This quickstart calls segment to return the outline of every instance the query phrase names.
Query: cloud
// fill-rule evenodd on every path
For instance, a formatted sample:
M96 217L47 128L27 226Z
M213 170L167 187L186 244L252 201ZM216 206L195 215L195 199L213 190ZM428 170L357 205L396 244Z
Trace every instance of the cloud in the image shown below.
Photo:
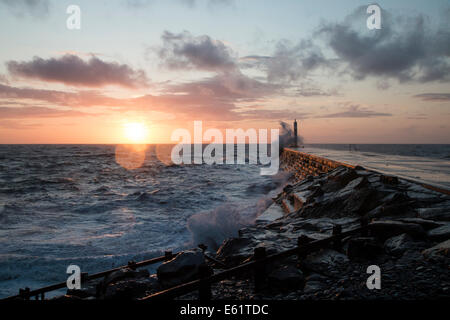
M168 31L164 31L161 37L163 41L163 46L157 50L159 57L162 61L162 64L170 69L192 69L210 71L228 71L236 68L236 63L231 49L227 47L224 43L218 40L214 40L206 35L195 37L186 31L182 33L175 34Z
M43 59L39 57L34 57L32 61L27 62L9 61L6 63L9 73L14 76L52 82L58 82L74 86L99 87L109 85L117 85L131 88L147 86L149 80L143 70L135 70L125 64L119 64L115 62L105 62L96 57L92 57L87 61L82 60L81 58L75 55L68 54L58 58Z
M322 115L315 116L315 118L360 118L383 117L388 117L393 115L389 113L374 112L376 111L369 110L365 108L360 108L360 106L358 105L352 105L348 107L346 111L341 112Z
M356 79L363 79L368 76L372 76L397 79L401 82L412 81L424 82L437 81L446 82L450 81L450 30L448 21L438 29L432 28L428 18L422 15L412 17L402 16L392 16L386 11L382 9L382 25L380 30L369 30L363 27L367 16L366 11L366 6L362 6L341 23L323 23L315 34L323 37L326 43L333 51L345 66L344 73L349 73Z
M25 15L29 15L36 18L40 18L48 16L50 7L50 2L47 0L0 0L0 5L7 7L10 12L17 17L24 17Z
M59 110L51 108L45 107L0 107L0 118L5 119L14 119L21 118L19 119L28 118L39 118L43 117L46 118L65 117L82 116L91 115L91 114L70 110Z
M17 121L13 120L2 120L4 119L0 120L0 128L9 129L19 130L23 130L35 128L41 126L38 124L27 124L21 123Z
M68 92L51 90L28 88L19 88L0 84L0 98L12 100L16 100L20 103L23 103L23 100L42 101L61 106L79 107L100 106L109 106L120 105L122 100L105 96L95 91ZM10 105L11 101L8 102Z
M450 93L424 93L422 94L414 95L414 97L420 99L424 101L443 102L450 101Z
M124 2L126 6L130 7L131 8L139 9L145 7L146 7L155 3L155 0L125 0ZM209 7L222 6L229 6L233 4L235 2L232 0L207 0L206 2ZM197 0L177 0L177 2L191 9L196 7L198 2Z
M242 68L249 68L256 67L266 72L268 81L273 82L291 82L304 78L312 71L322 68L329 68L333 66L333 61L326 58L323 54L321 49L310 40L303 40L296 44L286 40L280 40L276 45L274 52L271 56L256 56L258 55L247 56L240 59Z

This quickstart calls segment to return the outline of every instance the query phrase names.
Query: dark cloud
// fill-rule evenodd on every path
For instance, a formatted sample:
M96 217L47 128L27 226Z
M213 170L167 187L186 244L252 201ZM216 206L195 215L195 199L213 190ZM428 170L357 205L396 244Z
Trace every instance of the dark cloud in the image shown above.
M218 40L214 40L206 35L194 37L187 31L177 34L172 33L165 30L162 36L163 46L157 50L163 65L171 69L191 69L211 71L227 71L235 69L236 65L232 50L227 47L224 43Z
M450 93L424 93L422 94L414 95L414 97L420 99L424 101L428 101L443 102L450 101Z
M337 89L328 90L324 90L317 87L318 86L313 86L309 84L302 83L301 82L295 92L296 97L297 96L308 97L329 96L335 96L339 94Z
M241 58L241 66L244 68L255 67L261 69L266 72L268 81L273 82L290 82L305 78L310 72L323 67L329 68L333 66L333 61L326 58L319 47L314 45L311 40L303 40L296 44L286 40L281 40L276 45L275 51L272 56L260 56L254 55Z
M316 118L361 118L382 117L388 117L393 115L389 113L383 113L377 112L364 108L360 108L360 106L358 105L352 105L348 107L346 111L341 112L322 115L316 116Z
M382 9L382 25L380 30L369 30L364 27L367 16L366 6L362 6L341 23L323 23L315 35L323 36L327 44L345 65L344 73L350 73L355 79L363 79L367 76L376 76L397 79L402 82L407 81L417 81L421 82L438 81L446 82L450 81L450 64L448 59L450 55L450 30L448 21L441 27L433 29L428 18L422 15L413 17L399 16L394 17Z
M36 18L40 18L48 16L50 7L50 2L47 0L0 0L0 5L5 7L14 15L18 17L23 17L27 14Z
M118 85L131 88L136 87L143 87L148 85L148 78L143 70L135 70L125 64L119 64L115 62L105 62L96 57L91 57L87 62L75 55L68 54L58 58L43 59L39 57L35 57L32 61L26 62L10 61L6 63L9 73L14 76L53 82L59 82L67 85L93 87L99 87L107 85Z

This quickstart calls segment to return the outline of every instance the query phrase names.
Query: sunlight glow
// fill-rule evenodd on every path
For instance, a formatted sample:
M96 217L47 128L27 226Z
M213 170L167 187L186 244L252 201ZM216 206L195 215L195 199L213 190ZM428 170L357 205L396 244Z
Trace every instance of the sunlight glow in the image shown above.
M124 126L124 134L129 143L146 143L147 138L148 134L148 130L147 126L143 123L135 122L129 122L131 123L126 123Z

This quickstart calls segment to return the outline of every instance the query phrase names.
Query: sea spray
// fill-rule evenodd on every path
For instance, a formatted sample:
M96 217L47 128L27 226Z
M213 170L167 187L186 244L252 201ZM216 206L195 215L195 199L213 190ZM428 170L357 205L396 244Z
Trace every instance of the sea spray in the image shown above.
M282 121L280 121L281 130L280 131L279 141L280 155L283 149L283 148L288 147L292 145L295 145L296 141L295 142L296 136L295 138L294 132L290 125ZM304 140L302 136L298 136L297 139L297 144L303 144Z
M238 230L246 226L253 224L258 216L266 210L273 202L272 198L282 190L290 175L285 172L280 172L273 176L272 179L276 187L267 194L251 204L245 204L234 202L228 202L210 211L201 212L193 215L188 219L187 226L192 236L192 245L197 245L201 243L207 245L209 249L217 250L221 244L226 238L238 237Z

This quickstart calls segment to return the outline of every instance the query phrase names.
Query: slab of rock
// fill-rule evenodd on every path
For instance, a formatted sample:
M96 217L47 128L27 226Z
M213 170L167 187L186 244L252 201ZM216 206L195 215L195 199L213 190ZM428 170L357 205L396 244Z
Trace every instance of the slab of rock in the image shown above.
M163 263L158 267L157 272L158 279L163 287L170 287L194 280L198 278L198 274L199 266L205 263L205 259L203 253L199 251L195 250L189 250L181 253L171 260Z
M262 214L258 216L255 222L264 222L266 223L274 221L279 218L283 217L284 214L283 209L275 202L267 208Z
M399 219L399 221L407 223L415 223L420 225L426 230L436 228L443 225L443 222L436 222L436 221L419 218L402 218L404 219Z
M429 232L428 230L427 236L431 239L437 241L443 241L449 239L450 239L450 223L448 223L446 224L441 226L430 230Z
M440 243L435 246L425 250L422 253L425 257L430 258L440 256L450 257L450 239Z
M405 233L413 237L421 237L425 235L425 231L420 225L413 223L405 223L400 221L388 220L379 220L381 221L376 221L369 224L369 227L372 235L382 238L386 239L391 237Z
M224 241L217 251L216 258L222 261L227 265L231 266L235 266L252 256L253 254L254 243L252 239L245 237L241 237L237 238L231 238Z
M292 265L285 265L271 272L268 276L269 286L285 290L291 290L300 288L304 282L304 277L303 272L296 267Z
M447 201L447 202L441 205L436 207L426 208L421 208L417 209L418 215L420 218L427 219L443 221L450 221L450 211L449 209L450 205L450 201Z
M347 256L351 259L358 258L362 258L369 259L374 257L378 255L383 251L380 245L374 237L358 237L349 239L347 246L346 253L347 251Z

